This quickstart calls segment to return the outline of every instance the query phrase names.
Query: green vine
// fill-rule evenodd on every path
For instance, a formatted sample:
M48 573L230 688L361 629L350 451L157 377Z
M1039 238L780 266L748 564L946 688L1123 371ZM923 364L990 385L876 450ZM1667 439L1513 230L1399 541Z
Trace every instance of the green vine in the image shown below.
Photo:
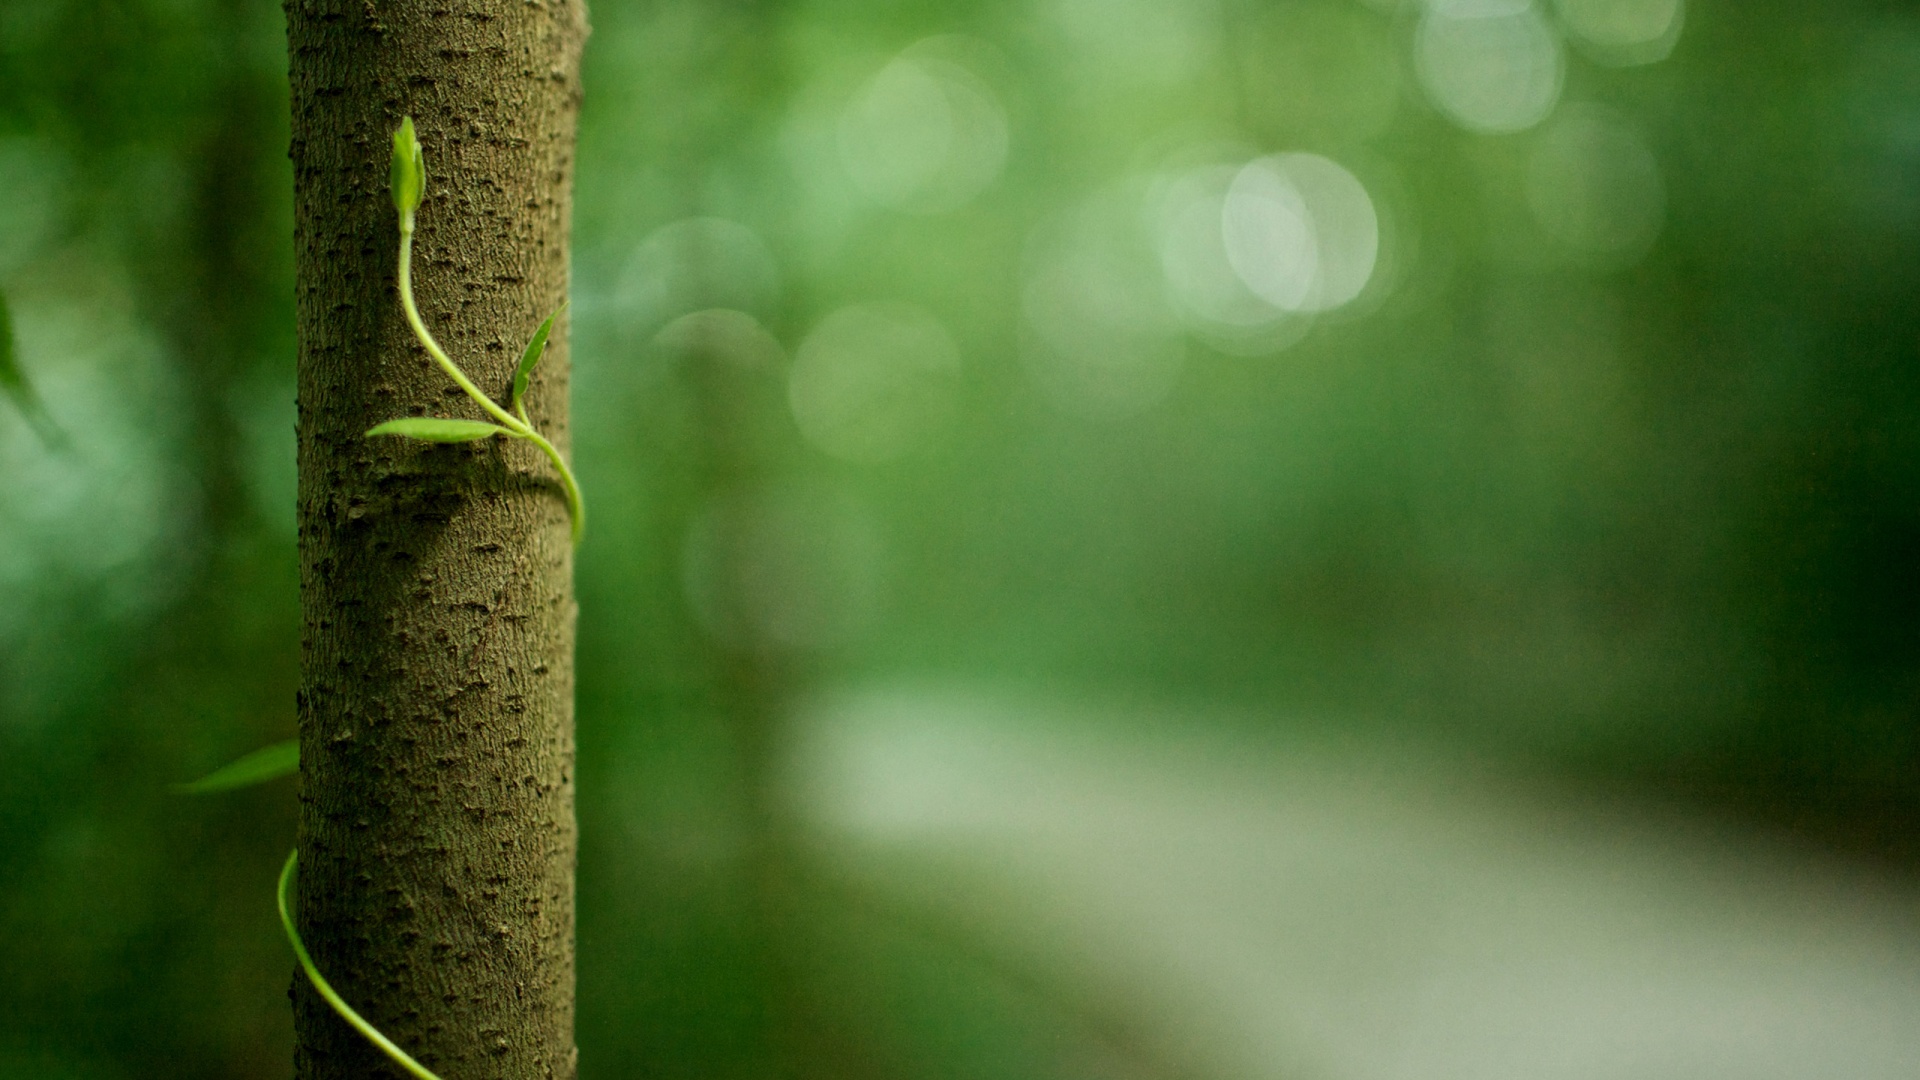
M297 849L289 854L279 877L276 895L279 918L297 961L316 991L347 1023L418 1080L442 1080L406 1053L348 1005L320 972L307 951L290 914L288 895L297 864ZM261 784L297 771L299 758L298 740L285 740L249 754L196 781L173 786L181 794L213 794Z
M344 1001L317 969L306 950L289 913L288 900L289 885L295 872L298 851L289 854L279 877L276 896L280 919L300 965L316 990L343 1019L393 1060L419 1080L441 1080L438 1076L423 1066L371 1025Z
M367 436L388 435L445 443L473 442L499 435L531 442L545 454L556 469L567 498L573 542L577 544L585 531L585 509L581 492L572 471L556 447L535 429L525 409L524 396L534 370L542 357L554 322L565 303L541 324L526 347L513 378L509 407L504 407L486 395L442 349L424 323L413 295L411 269L415 216L425 190L424 156L411 117L405 118L394 134L390 187L399 222L398 289L402 306L414 336L445 372L493 421L435 418L402 418L381 423L368 431Z

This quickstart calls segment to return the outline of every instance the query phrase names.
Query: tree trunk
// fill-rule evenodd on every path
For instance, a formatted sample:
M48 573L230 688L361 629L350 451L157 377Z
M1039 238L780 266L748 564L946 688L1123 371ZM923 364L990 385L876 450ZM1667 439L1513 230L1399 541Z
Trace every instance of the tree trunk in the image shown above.
M375 423L410 414L480 418L410 336L395 291L397 224L387 189L391 133L405 114L414 116L425 151L428 191L418 214L413 273L424 319L482 389L504 398L521 347L567 293L569 213L580 50L586 31L584 0L286 0L291 67L299 364L299 532L304 629L299 713L302 769L297 919L319 969L374 1026L448 1080L574 1077L573 643L575 618L567 506L552 470L529 443L499 439L451 446L362 436ZM357 1080L401 1073L295 977L296 1075ZM568 352L562 320L527 399L534 426L566 449Z

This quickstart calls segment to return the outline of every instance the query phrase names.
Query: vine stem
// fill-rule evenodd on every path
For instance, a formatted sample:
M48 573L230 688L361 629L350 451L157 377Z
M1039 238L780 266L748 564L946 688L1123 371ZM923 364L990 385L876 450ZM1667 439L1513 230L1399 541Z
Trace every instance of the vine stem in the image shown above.
M523 404L518 407L518 415L503 408L475 385L438 343L422 319L413 294L411 275L414 215L409 212L401 214L397 282L404 313L416 338L447 375L478 405L514 437L529 441L542 450L555 467L568 500L572 542L577 545L584 534L585 512L583 495L571 468L553 444L535 430L526 416Z
M571 540L577 546L584 532L585 522L585 512L583 496L573 473L555 446L541 435L530 429L524 438L540 448L554 465L567 496L570 514Z
M289 913L288 902L289 886L295 872L297 860L297 849L290 853L280 874L277 891L277 903L279 915L289 941L299 963L317 992L346 1022L418 1080L442 1080L436 1074L426 1068L382 1034L347 1004L320 973L306 950Z

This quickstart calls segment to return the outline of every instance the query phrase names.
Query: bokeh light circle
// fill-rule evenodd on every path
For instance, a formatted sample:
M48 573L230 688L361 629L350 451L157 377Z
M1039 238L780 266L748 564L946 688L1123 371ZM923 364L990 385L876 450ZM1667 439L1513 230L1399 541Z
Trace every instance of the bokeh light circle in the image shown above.
M1216 349L1236 355L1265 355L1302 338L1309 325L1255 292L1235 267L1228 236L1243 227L1228 223L1229 191L1239 170L1232 165L1216 164L1191 169L1172 178L1158 197L1159 253L1167 294L1187 328ZM1254 218L1250 226L1261 231L1256 239L1243 240L1242 247L1250 247L1259 239L1276 240L1287 256L1315 260L1309 223L1304 220L1304 207L1283 208L1282 215L1261 215L1262 206L1242 207L1243 216Z
M833 456L852 462L871 463L896 459L945 425L956 403L961 365L960 352L941 322L922 308L904 303L873 303L845 307L829 315L803 342L796 354L789 381L789 401L796 423L809 441Z
M1146 197L1139 184L1129 180L1098 193L1062 217L1039 228L1030 240L1021 283L1021 351L1035 382L1059 411L1089 419L1115 420L1143 412L1168 396L1187 358L1179 320L1168 304L1162 274L1142 209Z
M769 249L753 230L734 221L713 217L694 217L671 223L650 234L631 255L614 290L614 307L624 318L654 326L686 313L707 308L729 308L763 313L780 293L779 269Z
M1319 273L1318 254L1313 217L1284 168L1275 168L1273 159L1262 159L1240 170L1232 180L1222 206L1219 227L1230 266L1244 284L1261 299L1283 311L1305 310Z
M1371 279L1380 251L1379 217L1365 186L1344 167L1320 155L1293 153L1260 158L1239 170L1225 198L1222 228L1233 267L1252 290L1277 307L1293 312L1321 312L1341 307L1358 297Z
M1534 127L1551 112L1560 94L1564 76L1564 54L1557 36L1530 4L1508 0L1459 0L1430 8L1422 18L1415 35L1415 66L1423 89L1434 105L1465 129L1479 133L1505 133Z
M702 356L720 360L739 370L776 370L786 358L780 343L751 314L733 309L716 308L697 311L681 316L663 328L653 339L654 346L677 356Z
M1685 0L1556 0L1556 7L1562 23L1576 42L1597 61L1614 66L1626 66L1650 63L1665 59L1677 44L1684 21Z
M1009 148L1006 113L992 89L969 69L949 59L910 50L887 64L855 94L841 115L837 133L841 162L857 188L875 202L912 213L941 213L969 202L1000 175Z
M1569 107L1540 133L1528 163L1527 192L1530 208L1544 230L1573 254L1608 264L1628 264L1646 253L1660 232L1665 210L1665 189L1657 159L1634 125L1616 111L1596 105Z

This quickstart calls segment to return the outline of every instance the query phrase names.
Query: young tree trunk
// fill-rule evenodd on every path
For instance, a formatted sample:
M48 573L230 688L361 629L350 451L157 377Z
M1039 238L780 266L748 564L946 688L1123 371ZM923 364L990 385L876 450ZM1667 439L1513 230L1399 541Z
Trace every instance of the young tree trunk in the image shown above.
M574 1077L573 647L575 615L567 507L550 465L525 441L440 445L362 435L377 422L408 415L480 417L412 339L395 292L397 224L387 188L392 130L410 113L426 153L427 194L418 214L413 273L423 318L481 388L503 399L522 346L567 293L570 193L585 0L286 0L291 68L299 366L299 532L304 629L299 713L302 769L297 919L317 965L345 999L392 1040L448 1079ZM401 1073L295 977L296 1075L357 1080ZM568 352L562 319L527 400L535 427L566 449Z

